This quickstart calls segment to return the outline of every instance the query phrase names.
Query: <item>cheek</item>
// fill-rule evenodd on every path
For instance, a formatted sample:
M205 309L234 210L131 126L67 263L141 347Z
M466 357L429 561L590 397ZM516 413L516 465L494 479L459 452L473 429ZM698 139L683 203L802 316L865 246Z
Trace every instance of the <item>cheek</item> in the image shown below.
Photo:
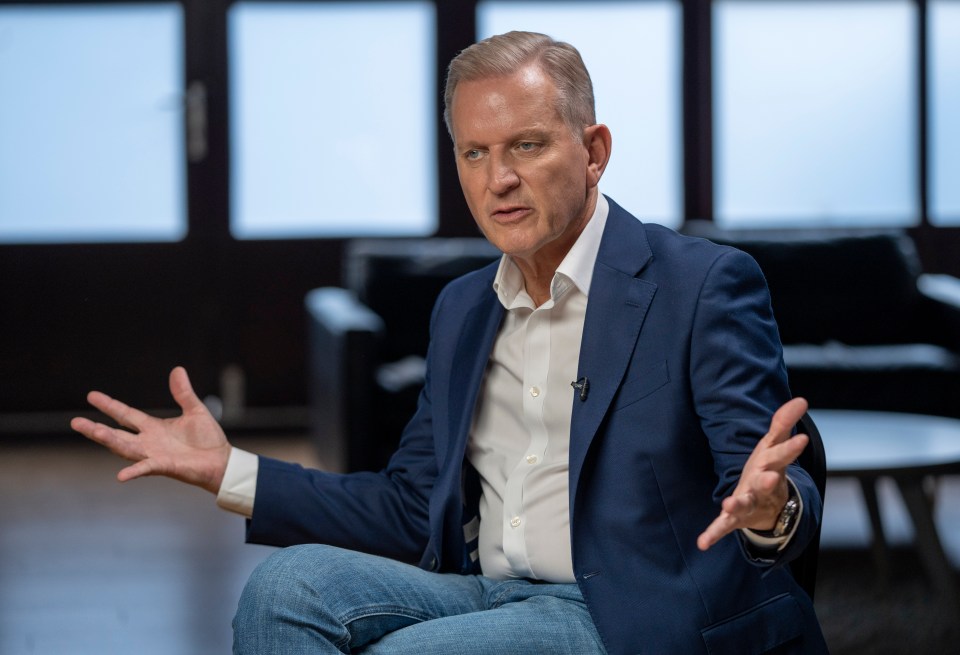
M463 166L458 163L457 166L458 179L462 189L466 193L469 183L469 172L464 169Z
M547 204L554 207L568 206L572 199L582 196L582 192L585 187L584 176L581 171L579 175L568 167L545 171L538 176L536 186L541 199Z
M585 185L586 169L573 166L569 162L558 161L554 166L546 167L536 171L531 171L530 180L535 183L541 193L548 198L555 198L559 196L568 196L579 193Z
M463 195L468 205L472 208L477 205L481 197L482 190L478 183L475 175L466 174L460 173L459 180Z

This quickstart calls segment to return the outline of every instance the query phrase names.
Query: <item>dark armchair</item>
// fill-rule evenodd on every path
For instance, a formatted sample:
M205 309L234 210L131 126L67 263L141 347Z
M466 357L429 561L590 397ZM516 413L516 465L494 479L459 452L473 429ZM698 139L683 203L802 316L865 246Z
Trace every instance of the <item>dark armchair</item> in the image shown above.
M347 244L342 288L315 289L307 295L311 423L315 441L325 466L343 471L380 469L397 446L402 428L412 416L423 380L424 360L428 343L429 320L433 304L441 289L451 280L496 260L501 254L483 238L435 239L360 239Z
M737 247L753 255L765 274L780 331L793 394L806 397L813 408L855 409L908 412L960 417L960 280L949 276L924 274L913 241L903 231L842 232L784 231L720 231L708 222L690 222L684 231Z

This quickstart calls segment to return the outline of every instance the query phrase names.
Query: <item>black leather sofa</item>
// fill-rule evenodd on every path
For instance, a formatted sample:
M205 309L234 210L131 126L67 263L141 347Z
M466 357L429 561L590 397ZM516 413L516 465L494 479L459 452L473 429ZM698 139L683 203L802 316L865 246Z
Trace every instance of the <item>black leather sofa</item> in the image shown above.
M767 277L794 394L806 396L814 408L844 408L925 413L960 417L960 280L946 276L924 275L911 239L903 232L722 232L709 223L690 222L683 231L743 249L755 257ZM326 466L344 471L380 468L396 446L401 429L412 414L421 385L430 311L437 294L450 279L495 260L500 254L481 238L474 239L358 240L348 244L342 288L315 289L308 296L311 410L315 440Z

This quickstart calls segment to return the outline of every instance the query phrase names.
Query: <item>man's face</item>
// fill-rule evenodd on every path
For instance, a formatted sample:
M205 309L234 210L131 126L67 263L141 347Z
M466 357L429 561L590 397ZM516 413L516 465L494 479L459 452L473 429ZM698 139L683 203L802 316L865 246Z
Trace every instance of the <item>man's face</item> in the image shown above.
M496 247L528 264L547 264L556 267L573 243L592 214L596 200L596 183L599 176L590 173L590 154L582 138L576 138L556 110L557 91L552 81L536 66L529 66L510 76L460 82L452 100L452 126L459 177L468 206L481 231Z

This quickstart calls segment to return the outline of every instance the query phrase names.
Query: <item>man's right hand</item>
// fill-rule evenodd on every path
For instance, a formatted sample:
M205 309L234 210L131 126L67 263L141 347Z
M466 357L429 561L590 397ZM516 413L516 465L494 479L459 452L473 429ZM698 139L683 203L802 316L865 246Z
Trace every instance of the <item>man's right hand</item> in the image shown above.
M97 391L89 392L87 399L89 403L128 430L118 429L80 417L71 420L71 428L133 463L120 471L116 477L123 482L143 476L162 475L204 488L214 494L218 493L229 458L231 447L222 429L194 392L184 367L177 367L171 372L169 380L170 392L183 412L179 417L167 419L153 417Z

